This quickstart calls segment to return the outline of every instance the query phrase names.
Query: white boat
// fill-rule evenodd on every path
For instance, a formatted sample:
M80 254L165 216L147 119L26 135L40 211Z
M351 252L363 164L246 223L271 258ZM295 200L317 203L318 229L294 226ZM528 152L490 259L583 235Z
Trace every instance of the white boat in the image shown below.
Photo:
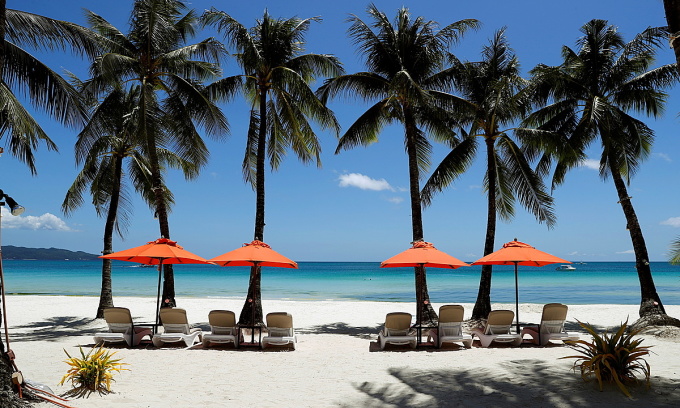
M560 271L565 270L576 270L576 268L572 266L567 264L562 264L564 265L558 265L560 266L556 267L556 270Z

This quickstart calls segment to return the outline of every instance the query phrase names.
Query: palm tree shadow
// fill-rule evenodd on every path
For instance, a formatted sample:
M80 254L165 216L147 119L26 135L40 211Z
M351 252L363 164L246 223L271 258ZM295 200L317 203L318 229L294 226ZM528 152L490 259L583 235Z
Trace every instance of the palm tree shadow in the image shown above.
M383 324L379 324L375 326L351 326L343 322L330 323L332 324L312 326L308 328L296 329L297 332L303 334L331 334L348 335L350 336L370 340L376 336Z
M677 401L674 396L679 386L675 380L656 376L652 381L652 390L647 390L643 385L629 388L634 398L628 399L614 386L605 385L604 391L600 392L595 382L585 383L577 373L553 366L542 360L516 360L498 364L494 368L450 370L422 370L411 368L389 368L388 373L396 380L388 383L365 382L353 385L363 396L357 401L342 403L343 407L359 406L376 407L410 407L423 406L444 408L477 406L490 407L524 407L528 406L547 407L599 407L603 406L634 407L644 406L649 407L671 406Z
M93 332L92 324L97 319L86 318L71 316L55 316L42 321L38 321L12 327L12 339L19 341L55 341L66 336L81 335Z

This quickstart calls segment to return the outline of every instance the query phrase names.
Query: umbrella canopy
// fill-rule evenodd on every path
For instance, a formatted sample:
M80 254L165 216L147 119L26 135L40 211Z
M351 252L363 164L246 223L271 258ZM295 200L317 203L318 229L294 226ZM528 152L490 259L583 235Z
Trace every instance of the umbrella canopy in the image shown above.
M382 262L380 267L414 267L419 266L455 269L462 266L469 266L468 264L435 248L433 244L428 242L420 241L413 243L412 247Z
M210 262L201 257L183 249L177 242L166 238L161 238L144 245L106 255L100 256L100 258L116 260L126 261L150 265L159 265L158 270L159 273L158 278L157 301L156 314L156 327L159 323L160 295L162 264L206 264Z
M502 248L473 262L472 265L514 265L516 293L516 325L517 333L520 332L519 326L518 299L518 265L529 266L542 266L557 263L572 263L568 261L539 250L528 244L521 242L515 240L504 244Z
M165 238L161 238L154 241L148 242L147 244L129 249L116 252L106 255L100 256L100 258L110 259L140 263L150 265L173 264L202 264L209 263L207 260L184 249L174 241Z
M288 268L298 268L297 263L273 250L268 244L258 240L255 240L249 243L244 243L242 247L215 257L208 261L221 266L264 266Z

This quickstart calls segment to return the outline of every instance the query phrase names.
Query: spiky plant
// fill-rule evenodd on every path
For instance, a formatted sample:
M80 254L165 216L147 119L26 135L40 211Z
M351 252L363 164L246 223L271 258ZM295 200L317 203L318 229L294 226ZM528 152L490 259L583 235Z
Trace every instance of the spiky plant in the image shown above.
M94 347L86 354L79 345L80 357L72 357L65 349L64 351L69 358L65 361L70 367L68 371L62 378L59 385L62 385L69 380L74 389L69 393L80 396L86 393L96 391L100 393L109 393L111 390L111 383L114 381L113 376L114 372L120 372L128 369L123 367L128 363L120 363L121 359L116 359L112 358L116 353L102 347Z
M607 332L599 334L590 324L578 322L593 338L592 342L582 340L566 342L569 347L580 352L580 355L568 356L562 358L575 358L574 369L579 368L581 372L581 377L586 381L590 381L594 376L597 380L601 392L604 382L615 383L624 394L630 398L631 395L626 385L637 383L637 373L643 374L647 387L650 388L650 367L644 357L648 355L650 346L641 346L643 338L634 338L640 330L627 331L627 319L614 334Z

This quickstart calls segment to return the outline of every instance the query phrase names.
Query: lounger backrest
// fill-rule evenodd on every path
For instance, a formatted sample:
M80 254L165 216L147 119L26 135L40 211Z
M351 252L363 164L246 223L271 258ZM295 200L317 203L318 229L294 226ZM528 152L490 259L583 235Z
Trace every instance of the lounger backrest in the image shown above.
M164 329L165 333L179 333L188 334L190 330L185 309L179 308L162 308L160 311L160 316Z
M565 322L568 310L568 306L558 303L551 303L544 306L541 321L541 331L545 333L561 333L564 329L564 322Z
M388 336L403 336L408 335L411 323L412 315L406 312L393 312L386 315L385 324L385 330Z
M464 314L464 307L460 305L442 305L439 310L439 323L447 323L462 322Z
M107 308L103 311L105 320L106 320L110 332L115 333L127 333L132 330L133 325L131 315L129 309L125 308L117 307Z
M505 334L509 333L510 328L512 324L514 317L514 312L510 310L496 310L490 312L488 316L485 334Z
M293 335L293 321L292 317L289 313L283 312L273 312L266 315L267 329L270 337L285 337Z
M107 323L124 323L131 324L132 320L131 315L129 309L120 307L113 307L111 308L107 308L103 310L104 317Z
M219 335L235 335L236 329L236 325L235 316L234 312L225 310L214 310L209 313L209 323L211 327L211 333Z

